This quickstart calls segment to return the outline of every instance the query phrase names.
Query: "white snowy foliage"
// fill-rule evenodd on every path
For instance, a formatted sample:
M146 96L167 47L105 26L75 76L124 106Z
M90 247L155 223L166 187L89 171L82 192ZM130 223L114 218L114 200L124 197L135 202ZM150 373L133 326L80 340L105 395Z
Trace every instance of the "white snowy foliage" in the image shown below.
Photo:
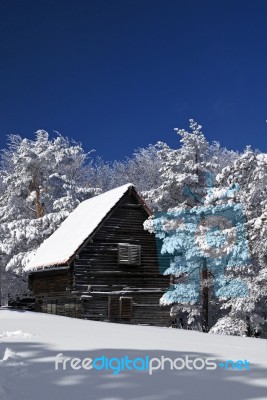
M140 148L135 151L131 157L121 161L106 162L101 158L97 157L96 161L91 165L89 167L87 171L89 181L91 182L92 186L100 187L104 192L111 189L118 187L129 182L132 182L139 193L149 190L158 186L162 181L159 171L162 166L162 161L158 152L158 145L150 145L146 148Z
M241 203L244 209L246 218L246 227L247 237L249 244L251 257L250 264L245 272L243 278L246 282L249 289L249 295L242 299L238 298L229 299L225 305L230 311L227 318L218 321L213 329L217 332L225 332L225 326L228 322L230 327L235 323L230 321L242 320L246 322L247 329L251 330L251 334L260 334L265 338L267 335L267 316L266 312L267 294L267 233L266 229L267 213L267 158L266 154L257 153L248 146L231 167L222 169L222 171L217 177L217 182L220 187L234 184L239 186L235 194L235 201Z
M0 172L0 249L2 280L2 290L4 298L8 296L14 297L20 292L25 290L26 284L22 271L30 259L34 250L40 246L44 239L51 235L60 224L80 202L100 192L87 185L84 178L84 164L89 155L84 152L81 144L72 141L58 134L55 138L50 139L46 131L38 130L34 140L22 138L18 135L9 135L7 149L3 150L1 156L2 168Z
M209 332L209 333L214 334L229 335L242 336L246 336L247 326L245 321L241 319L236 318L232 318L228 316L219 319L217 323L214 327L213 326Z
M175 282L182 278L182 284L173 283L172 290L163 295L162 304L192 303L192 299L196 299L196 288L194 282L186 282L185 276L189 277L196 268L201 269L201 257L197 257L199 249L207 256L210 248L214 249L213 270L209 265L209 258L205 257L208 269L216 274L216 265L226 273L218 278L216 292L220 299L217 304L222 310L217 312L217 320L213 329L217 332L230 332L234 334L260 334L267 337L267 316L266 311L267 289L267 227L267 155L253 151L249 146L241 154L221 148L218 143L209 144L202 133L199 125L191 120L190 124L191 132L177 129L177 133L181 136L181 147L175 150L171 149L165 144L160 144L159 153L163 163L160 173L163 182L159 187L145 193L156 211L167 212L163 217L157 213L145 223L145 229L155 233L163 244L161 248L162 253L173 255L169 268L164 273L175 277ZM232 226L224 226L221 232L229 242L225 249L223 266L221 257L216 259L216 253L222 252L223 246L216 249L216 234L209 235L206 225L210 215L212 219L218 215L222 220L228 207L234 217ZM197 210L202 213L204 223L193 224L190 215L193 213L197 214ZM236 330L234 326L236 321L240 321ZM210 290L215 289L211 281ZM236 241L238 237L243 237L243 240ZM187 318L194 309L191 307ZM172 219L166 215L177 216ZM176 309L181 313L181 307ZM227 257L231 253L231 260ZM230 245L236 242L235 247Z
M237 158L237 153L221 148L217 142L209 144L201 130L201 126L191 119L190 122L190 133L182 129L175 129L180 137L181 147L177 149L170 148L167 144L160 142L157 144L158 148L158 152L162 165L159 171L162 182L159 186L143 193L145 198L149 201L154 210L162 211L166 211L171 208L180 207L184 207L188 208L201 203L201 198L207 193L207 186L214 184L210 180L211 174L215 174L219 171L221 167L233 162Z

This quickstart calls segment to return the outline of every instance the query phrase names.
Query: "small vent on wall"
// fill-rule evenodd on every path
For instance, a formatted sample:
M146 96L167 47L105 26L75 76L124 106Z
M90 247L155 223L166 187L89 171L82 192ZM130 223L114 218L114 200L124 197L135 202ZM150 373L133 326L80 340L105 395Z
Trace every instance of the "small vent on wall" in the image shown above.
M139 245L134 245L126 243L120 243L122 244L118 244L118 260L119 264L138 265L142 264L141 263L141 246Z

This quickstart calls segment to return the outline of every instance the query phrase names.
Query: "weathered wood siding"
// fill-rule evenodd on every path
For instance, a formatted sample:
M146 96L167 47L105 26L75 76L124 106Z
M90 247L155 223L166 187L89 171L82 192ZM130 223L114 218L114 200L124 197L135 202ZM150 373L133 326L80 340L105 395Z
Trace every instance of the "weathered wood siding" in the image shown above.
M147 218L147 214L143 208L138 206L137 200L131 195L126 195L111 215L94 236L93 240L84 245L74 262L74 287L77 291L86 292L92 297L83 299L82 306L82 317L93 319L108 319L108 295L119 296L133 296L133 304L132 319L127 322L161 325L170 325L169 307L159 307L159 300L162 295L169 285L169 278L162 275L159 266L155 236L143 229L143 223ZM141 265L126 265L118 263L118 243L129 243L141 246Z
M50 269L30 274L29 279L29 286L36 296L41 296L45 294L53 293L59 295L66 295L66 290L72 287L72 281L73 283L72 275L72 271L69 269L63 269L48 271Z
M88 319L127 323L138 324L146 324L158 326L170 326L170 311L169 307L164 307L159 305L159 300L163 293L146 293L142 291L136 292L127 292L119 294L113 293L106 293L106 295L102 293L93 293L86 295L82 298L82 317ZM113 318L109 318L108 313L108 309L109 297L115 297L119 298L124 296L131 297L133 298L132 314L130 318L123 318L117 317Z

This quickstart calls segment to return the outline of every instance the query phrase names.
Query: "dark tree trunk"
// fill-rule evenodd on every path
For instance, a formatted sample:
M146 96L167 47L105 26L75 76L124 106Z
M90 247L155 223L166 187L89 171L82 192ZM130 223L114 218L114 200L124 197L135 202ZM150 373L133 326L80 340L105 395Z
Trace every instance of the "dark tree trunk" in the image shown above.
M208 332L209 328L209 322L208 318L209 314L209 295L208 276L208 272L205 259L203 259L202 269L201 273L202 293L202 331L204 332Z
M246 331L246 335L247 337L251 337L252 336L252 332L250 320L249 316L247 314L246 319L246 329L247 327Z

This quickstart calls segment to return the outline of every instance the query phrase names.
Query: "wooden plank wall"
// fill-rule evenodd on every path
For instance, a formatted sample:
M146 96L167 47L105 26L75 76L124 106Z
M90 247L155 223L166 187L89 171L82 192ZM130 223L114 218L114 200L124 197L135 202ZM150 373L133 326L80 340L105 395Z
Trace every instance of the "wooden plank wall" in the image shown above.
M58 295L66 294L66 289L69 285L69 273L67 269L60 269L57 271L55 270L51 271L47 270L40 272L32 273L29 278L31 282L31 288L36 296L49 293L59 294Z
M170 308L161 306L159 304L159 300L163 293L144 293L142 291L134 293L129 292L124 294L125 296L133 298L132 314L132 318L109 318L108 313L109 294L113 297L117 296L118 298L122 296L114 294L107 293L106 296L100 293L94 293L89 297L82 298L82 317L87 319L108 321L109 319L113 322L122 322L136 324L147 324L157 326L171 326L170 315Z
M170 325L169 307L159 307L159 300L162 295L169 285L169 278L162 275L159 267L155 236L143 229L143 224L148 216L142 207L133 208L139 203L133 196L127 195L109 219L103 225L94 237L92 242L85 245L74 262L74 275L75 289L79 291L87 291L91 298L83 301L82 314L83 318L100 319L108 319L108 293L112 292L134 289L132 323L145 323L159 325ZM141 265L124 265L118 263L118 243L129 243L141 246ZM148 292L149 289L161 289L161 293Z

